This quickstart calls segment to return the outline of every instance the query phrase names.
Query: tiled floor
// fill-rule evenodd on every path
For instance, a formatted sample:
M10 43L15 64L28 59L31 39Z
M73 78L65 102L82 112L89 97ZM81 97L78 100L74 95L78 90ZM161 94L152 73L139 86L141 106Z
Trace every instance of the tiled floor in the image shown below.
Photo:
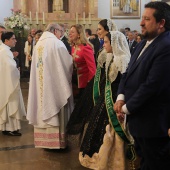
M54 170L84 170L87 168L82 167L79 162L78 157L78 152L79 150L77 146L72 146L74 145L69 144L68 148L64 150L50 150L40 149L34 148L33 133L33 128L30 124L29 126L27 120L26 120L22 122L22 130L21 128L22 135L21 137L5 136L0 132L0 170ZM21 82L21 85L25 104L27 103L28 89L28 85L30 85L26 82Z

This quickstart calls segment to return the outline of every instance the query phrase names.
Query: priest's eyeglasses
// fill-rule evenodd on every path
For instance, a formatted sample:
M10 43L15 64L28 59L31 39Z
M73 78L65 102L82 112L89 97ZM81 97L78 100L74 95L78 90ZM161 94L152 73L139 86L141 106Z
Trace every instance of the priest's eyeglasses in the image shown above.
M54 30L57 30L61 32L63 31L57 28Z

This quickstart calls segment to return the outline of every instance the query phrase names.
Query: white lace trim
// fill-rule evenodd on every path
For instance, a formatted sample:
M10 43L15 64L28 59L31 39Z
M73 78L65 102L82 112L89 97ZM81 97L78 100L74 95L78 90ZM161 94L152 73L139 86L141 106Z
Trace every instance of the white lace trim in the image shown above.
M125 37L121 32L117 31L111 31L111 44L113 53L107 53L106 64L106 76L108 75L110 82L113 82L116 78L118 74L119 70L122 74L123 73L126 71L128 64L130 60L130 53L127 41ZM112 62L111 64L109 63ZM110 64L110 68L109 66ZM107 72L109 71L109 73ZM109 67L109 70L108 69Z
M99 64L101 68L103 68L103 64L107 61L106 60L107 53L104 48L100 53L98 57L98 64ZM115 31L118 30L116 25L111 19L107 19L107 26L108 26L110 31L114 31L113 30Z
M118 31L113 31L109 32L111 33L111 44L114 57L114 62L119 72L124 73L126 71L128 64L130 60L131 55L129 49L127 41L125 35Z
M107 53L106 64L105 70L106 74L106 79L108 74L108 77L111 83L112 82L116 79L116 78L118 74L118 70L114 62L112 61L113 59L114 58L112 53Z
M106 61L107 53L104 48L100 53L98 57L98 64L99 64L102 69L103 67L103 65Z
M103 65L106 61L106 69L105 67L106 76L107 78L107 74L109 79L111 83L112 82L116 79L117 76L119 71L122 73L123 73L126 71L128 64L130 60L130 53L129 48L125 35L118 31L117 30L117 28L113 21L111 19L107 19L107 24L109 28L109 30L115 30L117 31L110 31L111 37L111 44L113 53L107 53L104 48L100 53L98 57L98 63L101 68L103 68ZM109 74L108 72L109 70Z
M116 25L111 19L107 19L107 26L109 27L109 31L117 31L118 30Z

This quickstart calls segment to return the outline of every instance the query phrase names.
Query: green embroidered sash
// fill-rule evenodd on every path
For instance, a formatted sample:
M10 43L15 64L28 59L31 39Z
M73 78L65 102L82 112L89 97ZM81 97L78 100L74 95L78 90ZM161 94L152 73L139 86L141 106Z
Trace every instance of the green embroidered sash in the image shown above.
M95 105L100 95L99 83L100 81L101 69L98 63L97 67L96 74L94 78L93 91L93 97L94 105Z
M122 140L128 144L128 149L126 154L127 158L131 161L134 161L136 158L136 156L133 144L132 145L121 125L118 120L117 116L113 108L114 108L114 103L112 98L112 94L111 85L110 81L106 78L105 93L105 102L108 115L111 123L115 131L119 136Z

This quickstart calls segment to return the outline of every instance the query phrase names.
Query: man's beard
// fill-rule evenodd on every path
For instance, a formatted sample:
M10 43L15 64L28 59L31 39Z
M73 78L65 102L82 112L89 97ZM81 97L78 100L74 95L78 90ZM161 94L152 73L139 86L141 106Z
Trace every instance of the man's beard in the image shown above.
M146 31L144 34L142 34L144 38L144 39L151 40L158 36L158 35L157 31L151 32Z

